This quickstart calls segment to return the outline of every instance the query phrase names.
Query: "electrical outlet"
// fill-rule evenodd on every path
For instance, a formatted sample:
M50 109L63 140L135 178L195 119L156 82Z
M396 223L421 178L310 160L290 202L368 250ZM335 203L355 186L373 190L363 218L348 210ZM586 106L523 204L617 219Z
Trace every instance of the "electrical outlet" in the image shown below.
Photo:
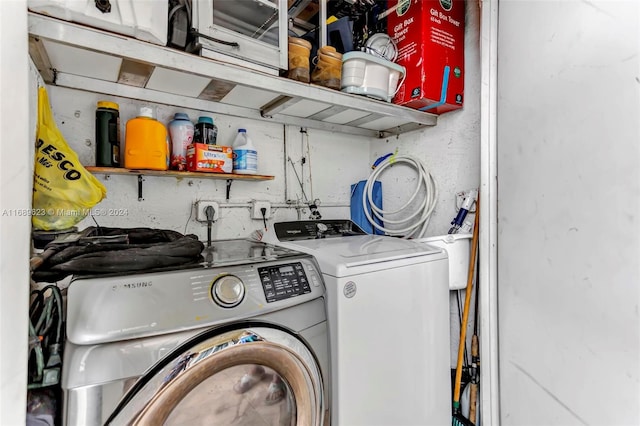
M269 219L271 215L271 203L266 201L254 201L252 209L252 219L263 220L263 215L261 209L265 207L266 211L264 217L267 219Z
M212 201L198 201L195 203L196 213L196 220L200 222L207 222L207 218L205 210L209 205L214 209L214 213L213 220L216 221L219 217L219 203Z

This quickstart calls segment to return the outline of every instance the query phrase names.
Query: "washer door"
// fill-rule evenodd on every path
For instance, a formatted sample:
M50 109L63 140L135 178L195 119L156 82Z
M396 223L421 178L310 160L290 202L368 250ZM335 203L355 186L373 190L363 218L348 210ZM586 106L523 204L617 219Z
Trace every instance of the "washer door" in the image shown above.
M210 337L211 331L196 337L149 370L123 398L106 424L159 425L238 424L251 425L262 424L312 426L323 425L325 405L321 371L312 353L303 341L283 329L268 327L244 327L222 332Z

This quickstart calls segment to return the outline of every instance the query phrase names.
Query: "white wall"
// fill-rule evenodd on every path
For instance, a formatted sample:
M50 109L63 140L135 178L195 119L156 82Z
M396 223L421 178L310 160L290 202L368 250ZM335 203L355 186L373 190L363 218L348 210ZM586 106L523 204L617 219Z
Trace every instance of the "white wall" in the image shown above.
M499 5L498 84L498 267L501 419L504 425L640 425L640 221L640 126L640 4L636 1L551 2L547 1L502 1Z
M276 176L272 181L236 181L232 183L229 204L247 204L251 200L269 201L282 206L288 200L304 201L300 185L290 163L286 164L287 174L285 178L285 161L290 157L295 164L297 173L304 182L306 197L320 199L320 211L324 218L338 218L349 217L350 184L360 179L362 172L369 168L369 138L329 133L312 129L307 130L308 139L298 128L185 109L157 105L158 119L167 125L175 112L186 111L194 122L202 114L212 116L219 129L218 144L231 145L238 128L245 128L258 149L258 173ZM171 177L146 177L143 186L144 201L137 201L137 177L112 175L108 180L102 175L95 174L107 187L107 197L98 207L105 209L127 209L127 216L95 217L101 226L127 227L144 226L168 229L195 234L206 240L206 225L196 221L192 206L195 200L214 200L221 203L220 220L213 225L212 239L248 237L253 230L262 228L262 221L250 220L250 208L245 206L235 207L225 206L226 181L206 179L178 179ZM84 165L95 165L94 131L96 101L111 100L119 103L123 140L125 122L136 115L139 103L131 100L51 86L48 90L56 121L68 144L75 150ZM279 207L274 209L272 220L280 221L298 219L297 209ZM95 224L88 218L77 226L81 229ZM300 162L303 155L307 158L302 171ZM303 210L301 218L308 219L308 210Z
M1 338L0 351L0 425L24 425L26 412L27 358L29 283L29 273L28 269L30 222L29 216L18 214L31 208L32 157L30 149L33 145L27 118L29 113L29 77L27 45L26 1L1 1L0 6L0 92L0 180L0 333Z

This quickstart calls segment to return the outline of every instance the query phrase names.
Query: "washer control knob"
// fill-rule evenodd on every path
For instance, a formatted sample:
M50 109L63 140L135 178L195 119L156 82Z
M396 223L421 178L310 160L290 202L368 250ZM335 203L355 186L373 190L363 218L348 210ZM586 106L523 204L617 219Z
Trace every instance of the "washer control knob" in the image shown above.
M231 308L236 306L242 302L245 294L245 285L239 278L233 275L224 275L213 282L211 294L215 303L224 308Z

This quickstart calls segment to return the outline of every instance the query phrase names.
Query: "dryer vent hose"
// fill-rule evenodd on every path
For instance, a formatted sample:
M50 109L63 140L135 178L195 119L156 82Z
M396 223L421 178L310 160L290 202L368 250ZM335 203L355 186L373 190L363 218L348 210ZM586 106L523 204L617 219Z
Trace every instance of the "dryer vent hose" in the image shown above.
M412 156L395 154L384 157L378 164L374 164L374 170L366 182L363 194L362 202L367 220L377 229L390 236L401 236L405 238L419 238L424 236L429 223L430 218L438 199L438 190L435 180L426 167L421 161ZM386 168L399 163L405 163L416 169L419 175L416 186L409 200L397 210L389 211L378 208L373 202L373 187L374 183ZM382 226L375 222L374 217L381 221L390 228ZM420 194L424 194L422 198L417 198ZM414 203L415 199L422 200Z

